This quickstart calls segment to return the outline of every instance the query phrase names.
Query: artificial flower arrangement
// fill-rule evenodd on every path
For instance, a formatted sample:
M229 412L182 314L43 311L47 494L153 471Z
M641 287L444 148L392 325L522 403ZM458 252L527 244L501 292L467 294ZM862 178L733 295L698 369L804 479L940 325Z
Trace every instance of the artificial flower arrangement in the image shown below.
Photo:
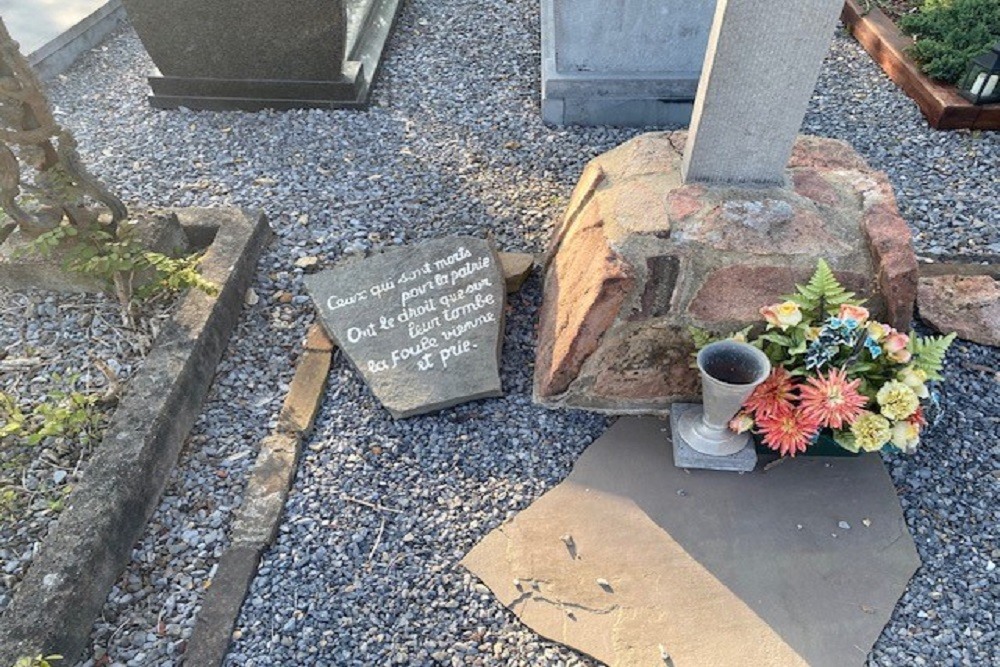
M790 457L805 451L825 434L849 452L876 451L888 446L911 454L916 449L931 406L936 404L936 397L927 386L928 382L939 380L945 354L955 335L922 337L903 333L872 319L860 300L841 286L826 263L821 259L811 280L783 302L760 309L767 324L764 332L753 339L747 329L737 335L763 350L772 363L772 374L753 391L729 426L736 432L754 431L766 446Z

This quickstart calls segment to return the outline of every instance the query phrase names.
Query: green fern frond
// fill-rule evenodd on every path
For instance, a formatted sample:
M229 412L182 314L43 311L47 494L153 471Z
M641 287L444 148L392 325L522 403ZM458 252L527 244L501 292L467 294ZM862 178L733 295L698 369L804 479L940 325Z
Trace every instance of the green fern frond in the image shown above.
M955 332L944 336L934 336L920 337L911 332L910 338L909 349L912 354L912 365L917 369L922 370L927 373L929 380L942 380L940 372L942 370L946 353L949 347L956 337Z
M829 266L824 260L819 259L816 270L806 285L796 285L797 294L784 297L798 304L800 308L821 318L838 310L841 305L847 303L857 305L864 302L855 298L855 293L847 291L837 280Z
M710 343L713 339L713 335L709 332L703 329L689 325L688 330L695 347L698 350Z

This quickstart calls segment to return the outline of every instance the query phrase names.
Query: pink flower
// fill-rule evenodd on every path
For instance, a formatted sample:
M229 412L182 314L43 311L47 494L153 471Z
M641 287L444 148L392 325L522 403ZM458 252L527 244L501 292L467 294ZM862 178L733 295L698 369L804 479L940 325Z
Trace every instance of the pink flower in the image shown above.
M820 371L817 378L810 377L800 389L800 408L819 422L821 426L836 429L840 429L853 423L861 414L868 399L857 391L861 379L848 380L845 371L838 369L831 369L825 378Z
M758 418L757 422L765 445L774 450L778 451L782 456L789 455L793 457L798 453L805 451L820 428L819 421L802 410L786 409L766 417Z
M882 345L889 359L895 362L904 364L909 362L911 358L911 352L907 349L909 342L909 336L895 330L891 330L882 343Z
M729 423L729 428L736 433L741 434L750 430L754 425L754 421L752 416L746 412L740 411Z
M855 320L859 325L863 325L869 318L869 310L863 307L849 304L841 304L838 316L841 319L848 319Z

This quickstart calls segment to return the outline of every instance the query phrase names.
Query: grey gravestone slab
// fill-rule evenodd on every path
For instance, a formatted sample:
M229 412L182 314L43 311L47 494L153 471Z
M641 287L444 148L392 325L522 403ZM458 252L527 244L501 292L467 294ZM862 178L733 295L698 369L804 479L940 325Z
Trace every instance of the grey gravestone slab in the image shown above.
M497 254L489 242L469 237L452 237L392 250L366 259L351 261L305 278L306 285L316 303L323 325L362 375L375 395L396 419L437 410L471 400L502 395L499 368L504 316L505 284Z
M715 0L624 0L617 2L602 0L541 0L542 55L542 118L546 123L575 125L638 125L687 124L703 64Z
M673 447L674 465L681 468L687 468L742 472L750 472L755 468L757 461L757 456L755 448L751 442L743 449L736 453L728 456L713 456L704 454L692 448L679 437L672 437L678 432L677 423L683 413L700 408L700 404L684 403L675 403L670 406L670 425Z
M483 539L461 562L534 631L614 665L660 665L665 651L675 665L861 667L920 562L891 481L877 453L851 458L796 457L770 469L737 476L673 467L665 421L654 418L621 418L583 453L567 479Z
M843 5L842 0L811 0L800 2L781 0L745 0L718 3L694 107L682 170L686 181L725 184L784 185L785 170Z

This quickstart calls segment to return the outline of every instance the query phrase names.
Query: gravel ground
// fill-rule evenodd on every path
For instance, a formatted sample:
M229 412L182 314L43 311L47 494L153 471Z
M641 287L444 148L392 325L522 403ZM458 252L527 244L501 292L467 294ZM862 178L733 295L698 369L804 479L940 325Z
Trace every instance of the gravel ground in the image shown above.
M176 665L219 553L258 441L274 423L305 328L313 317L294 260L311 254L329 263L346 254L455 233L491 237L505 250L538 251L587 159L638 134L635 129L544 128L538 113L538 11L531 0L484 2L412 0L404 8L370 112L221 113L155 112L146 107L144 74L152 66L128 28L83 60L52 92L63 119L75 130L88 163L131 201L155 205L253 205L266 209L279 236L262 258L253 288L262 299L244 313L195 430L126 573L109 597L84 664ZM486 533L566 476L576 456L607 426L604 419L590 414L543 411L529 402L534 320L540 296L537 277L512 299L502 369L507 396L400 422L390 420L342 359L337 358L316 433L308 443L277 542L265 557L242 613L229 665L382 665L393 664L590 665L589 660L527 632L455 564ZM986 665L995 661L996 540L1000 395L995 376L975 369L1000 366L997 350L961 344L951 358L948 420L929 434L918 457L890 462L924 565L876 647L872 665ZM835 41L806 122L806 132L848 139L876 166L889 172L922 252L1000 252L997 168L1000 134L932 131L854 43L841 36ZM376 513L343 497L379 502L401 513ZM276 300L281 291L295 296L288 304Z
M93 420L82 437L50 437L33 446L22 437L9 436L0 448L0 613L9 605L11 589L21 580L34 554L34 545L45 536L50 525L57 519L65 497L84 475L88 457L113 410L117 389L96 363L103 363L116 381L124 385L138 368L163 318L167 316L168 307L153 308L138 318L135 328L122 326L118 301L103 295L71 295L40 292L16 292L0 289L0 391L8 395L27 416L39 405L64 406L66 401L52 392L74 392L103 399L90 410ZM0 407L0 419L5 418Z

